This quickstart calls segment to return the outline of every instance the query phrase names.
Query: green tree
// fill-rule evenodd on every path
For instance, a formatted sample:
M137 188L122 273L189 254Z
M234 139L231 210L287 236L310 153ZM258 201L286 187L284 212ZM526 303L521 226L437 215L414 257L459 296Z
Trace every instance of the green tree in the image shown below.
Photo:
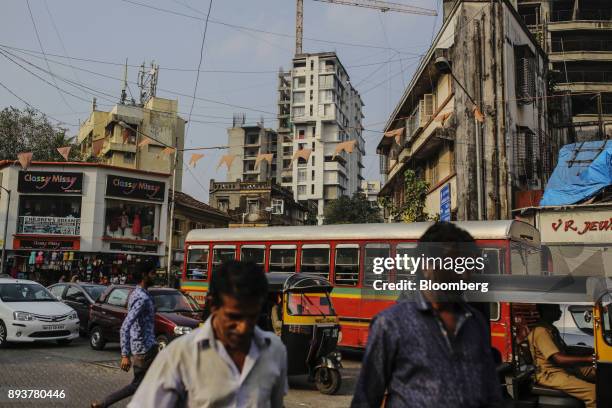
M80 161L80 153L74 142L74 137L67 137L67 129L52 125L46 116L29 107L22 110L14 107L3 108L0 114L0 160L16 160L19 152L32 152L34 161L64 161L63 157L55 150L59 147L72 146L69 160Z
M384 197L380 199L380 204L390 212L393 217L407 223L434 220L438 216L430 217L425 211L425 203L430 184L418 177L414 171L409 169L404 172L405 193L404 194L404 205L398 208L393 205L389 197Z
M324 213L325 218L323 223L328 224L368 223L378 223L383 221L380 212L379 208L371 206L365 195L358 192L351 197L343 196L338 199L332 200L326 205Z

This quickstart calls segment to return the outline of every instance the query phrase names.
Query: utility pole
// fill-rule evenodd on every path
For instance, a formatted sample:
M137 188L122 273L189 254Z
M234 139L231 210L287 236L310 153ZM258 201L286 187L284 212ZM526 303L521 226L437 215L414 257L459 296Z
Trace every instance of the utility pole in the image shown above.
M178 162L178 137L175 137L175 148L173 164L172 181L172 194L170 198L171 202L170 204L169 225L168 251L167 264L167 271L168 287L171 287L172 258L173 233L174 223L175 201L176 178L176 174Z
M11 190L7 189L4 187L0 186L1 189L7 193L7 203L4 224L4 231L3 236L2 249L0 263L0 273L4 273L5 263L6 244L7 236L8 218L10 206Z
M598 118L599 133L599 136L602 140L605 136L604 134L603 113L602 98L602 94L600 91L597 95Z

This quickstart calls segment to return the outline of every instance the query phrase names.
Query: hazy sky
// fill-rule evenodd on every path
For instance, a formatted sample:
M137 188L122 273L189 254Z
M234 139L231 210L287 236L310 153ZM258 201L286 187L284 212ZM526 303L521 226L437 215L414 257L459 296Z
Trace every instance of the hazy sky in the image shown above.
M31 11L54 78L47 73L47 66L41 52L26 0L2 0L0 19L0 50L9 51L26 61L12 57L24 67L45 79L47 83L0 55L0 82L26 101L47 114L67 123L70 135L76 135L79 121L86 120L91 110L91 98L96 95L100 109L110 108L119 99L124 62L127 57L129 81L137 81L138 64L154 60L160 67L157 96L179 100L180 115L187 120L192 99L186 95L193 95L205 16L209 0L29 0ZM213 0L202 66L197 95L186 142L187 147L225 145L233 113L246 112L247 122L253 123L263 117L267 126L276 128L276 73L280 67L289 68L294 51L295 0ZM441 0L394 0L398 2L438 10L438 17L396 13L381 13L375 10L304 0L304 52L336 51L364 101L364 128L379 132L402 93L441 22ZM224 180L226 171L215 169L223 150L210 150L191 172L185 171L183 190L207 203L209 179ZM379 179L378 162L375 147L381 137L380 133L365 131L366 151L363 174L366 179ZM0 107L12 106L23 107L24 103L0 86ZM180 16L140 6L136 2L195 17ZM131 91L137 98L137 87L131 83ZM54 88L55 84L68 94Z

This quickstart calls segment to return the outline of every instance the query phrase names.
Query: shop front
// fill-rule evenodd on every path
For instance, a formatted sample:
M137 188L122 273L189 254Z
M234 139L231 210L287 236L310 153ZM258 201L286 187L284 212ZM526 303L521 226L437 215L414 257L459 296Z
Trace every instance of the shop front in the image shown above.
M143 261L153 261L157 268L161 267L160 256L163 256L163 242L159 239L163 207L166 197L166 184L160 181L139 179L109 173L106 177L106 186L104 202L104 231L102 239L103 243L102 248L105 255L105 260L111 280L130 276L136 264Z
M7 263L10 273L16 277L38 280L45 283L56 281L63 274L71 274L78 266L80 259L80 230L83 187L83 172L47 171L19 171L17 175L17 219L16 232L13 236L13 251Z
M5 272L17 278L31 279L47 284L56 282L63 276L66 281L77 275L80 280L107 283L130 282L134 264L148 260L161 267L164 254L167 218L167 181L170 175L121 168L97 163L64 163L34 162L25 170L11 162L0 162L0 182L2 187L12 191L10 202L6 194L0 195L0 208L8 210ZM0 230L4 229L4 217L0 217Z

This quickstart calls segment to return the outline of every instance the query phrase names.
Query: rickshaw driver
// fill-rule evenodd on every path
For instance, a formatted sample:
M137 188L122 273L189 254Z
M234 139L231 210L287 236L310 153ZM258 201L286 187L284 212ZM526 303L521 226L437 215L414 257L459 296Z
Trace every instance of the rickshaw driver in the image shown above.
M595 381L595 370L592 365L593 359L592 355L585 356L571 355L567 352L565 344L553 323L561 318L562 314L559 305L553 304L538 304L537 309L541 318L528 335L529 346L536 368L536 382L544 386L560 390L583 401L587 408L596 408L596 388L594 383L589 381ZM571 374L568 370L576 372L582 379L575 375Z
M272 307L270 312L272 327L274 332L277 336L281 336L283 323L282 320L282 294L277 294L274 299L274 303Z

